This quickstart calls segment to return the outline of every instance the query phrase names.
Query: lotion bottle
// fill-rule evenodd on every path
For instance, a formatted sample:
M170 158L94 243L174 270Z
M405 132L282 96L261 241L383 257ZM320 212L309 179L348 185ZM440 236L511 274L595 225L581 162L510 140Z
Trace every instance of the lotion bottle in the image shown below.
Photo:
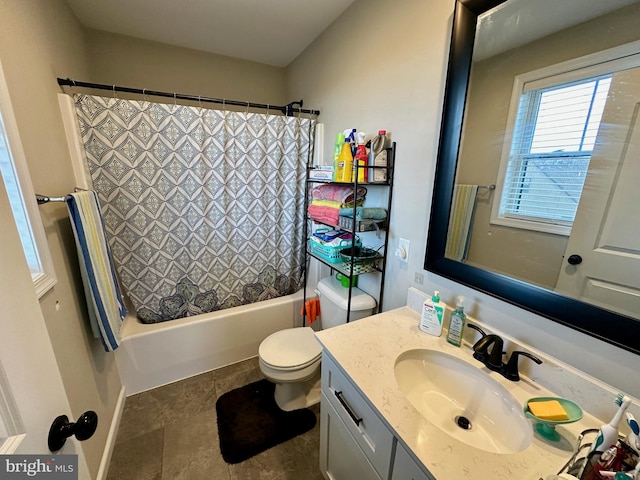
M464 313L464 297L459 296L457 302L455 311L452 313L449 328L447 335L447 342L458 347L460 347L462 341L462 337L466 323L466 316Z
M444 313L446 309L446 305L440 301L439 292L435 290L433 296L425 300L423 305L421 319L419 329L424 332L436 336L441 336L442 332L442 326L444 318Z

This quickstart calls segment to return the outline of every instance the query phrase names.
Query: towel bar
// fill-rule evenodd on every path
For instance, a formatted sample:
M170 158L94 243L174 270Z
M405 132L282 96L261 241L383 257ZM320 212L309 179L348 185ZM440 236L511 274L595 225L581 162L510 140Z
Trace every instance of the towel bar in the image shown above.
M52 197L39 194L36 193L35 195L38 205L40 205L51 202L64 202L68 199L68 195L63 196L59 197ZM73 192L86 191L86 189L85 189L75 187Z
M40 205L51 202L62 202L66 201L67 196L59 197L51 197L38 194L35 194L35 195L38 205Z

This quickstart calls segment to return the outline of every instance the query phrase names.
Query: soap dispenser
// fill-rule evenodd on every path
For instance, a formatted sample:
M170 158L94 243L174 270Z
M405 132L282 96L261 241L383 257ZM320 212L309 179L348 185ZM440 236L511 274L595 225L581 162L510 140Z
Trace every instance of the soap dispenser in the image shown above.
M464 312L464 297L459 296L457 300L456 308L451 316L449 328L447 335L447 341L451 344L460 347L464 330L466 323L466 316Z
M419 329L424 332L436 336L440 336L442 333L442 327L446 305L440 301L439 292L434 290L434 294L426 299L423 304L421 319Z

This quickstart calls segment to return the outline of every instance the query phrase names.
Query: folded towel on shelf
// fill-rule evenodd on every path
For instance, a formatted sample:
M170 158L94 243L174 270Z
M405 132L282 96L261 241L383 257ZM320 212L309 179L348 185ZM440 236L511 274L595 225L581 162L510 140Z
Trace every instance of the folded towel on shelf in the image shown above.
M308 212L311 219L316 220L320 222L332 225L339 225L339 214L340 210L336 208L314 205L313 204L308 207Z
M338 208L338 209L342 208L344 204L341 202L333 200L318 199L314 199L311 201L311 205L322 206L334 208Z
M117 281L100 211L96 193L92 191L83 191L68 195L66 201L77 247L81 273L82 277L91 325L94 335L101 340L106 351L112 351L118 348L121 340L120 335L120 328L124 317L127 313Z
M349 201L341 204L341 208L349 208L353 209L354 205L354 203L353 201ZM356 202L355 201L355 206L362 206L365 200L365 199L363 196L362 198L358 198Z
M356 207L356 219L361 220L368 219L379 220L383 220L387 218L387 213L386 209L382 208L366 207ZM353 217L353 208L344 208L340 210L339 215L349 217Z
M352 186L327 184L323 185L317 186L311 190L311 195L313 199L322 200L333 200L342 203L350 203L364 198L367 192L366 188L358 186L354 200L354 189Z
M320 308L320 303L319 298L314 298L306 301L304 306L301 310L300 314L304 316L306 311L307 320L306 325L308 326L312 324L312 323L316 321L317 317L321 315Z

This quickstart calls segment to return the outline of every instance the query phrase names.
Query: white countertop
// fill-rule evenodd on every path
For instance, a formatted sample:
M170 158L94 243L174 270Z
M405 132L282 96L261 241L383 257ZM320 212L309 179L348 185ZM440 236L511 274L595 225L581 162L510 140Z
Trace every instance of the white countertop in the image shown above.
M577 438L581 431L599 426L602 422L585 412L582 420L571 424L557 425L556 430L563 438L558 442L552 442L541 437L536 433L530 446L522 452L513 454L491 453L466 445L441 430L420 414L404 396L395 380L394 363L400 352L418 348L440 350L475 364L502 385L522 404L532 397L553 396L551 392L523 376L519 382L508 381L498 373L491 371L472 357L472 346L465 342L460 349L447 343L445 330L440 338L423 333L418 329L419 315L408 307L404 307L316 333L318 339L325 349L340 365L379 413L394 433L437 480L457 479L497 480L501 479L536 480L557 472L570 458L577 444Z

